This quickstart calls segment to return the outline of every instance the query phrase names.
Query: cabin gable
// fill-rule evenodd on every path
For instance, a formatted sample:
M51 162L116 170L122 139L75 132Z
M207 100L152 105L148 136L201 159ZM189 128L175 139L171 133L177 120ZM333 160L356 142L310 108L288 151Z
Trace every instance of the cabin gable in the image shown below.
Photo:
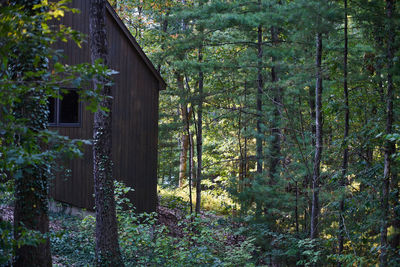
M119 72L113 78L114 83L113 94L113 150L114 176L117 180L121 180L128 186L132 187L136 191L128 195L139 211L154 211L157 203L156 181L157 177L158 103L159 90L165 88L165 83L160 76L155 74L154 69L147 57L143 57L144 53L133 44L134 38L126 33L127 29L121 26L121 22L109 5L106 21L108 39L110 68ZM65 202L81 208L92 209L94 204L93 193L93 166L91 147L85 147L84 158L73 160L67 164L71 171L69 176L58 174L54 182L54 186L51 191L55 200ZM73 0L72 6L81 10L81 14L67 14L60 22L86 34L89 34L89 1L81 0ZM93 133L93 114L82 107L81 127L52 127L63 135L73 138L92 139ZM71 41L64 43L59 43L56 47L65 51L65 64L76 64L84 62L90 62L90 54L88 42L84 43L81 49Z

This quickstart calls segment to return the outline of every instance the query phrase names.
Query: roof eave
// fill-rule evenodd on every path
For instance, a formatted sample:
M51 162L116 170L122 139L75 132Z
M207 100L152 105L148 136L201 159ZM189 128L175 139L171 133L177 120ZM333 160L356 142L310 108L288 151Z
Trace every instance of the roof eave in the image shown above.
M132 45L136 50L152 73L157 79L159 83L159 90L165 90L167 85L163 78L162 78L160 74L155 68L153 64L150 60L146 55L137 42L125 25L112 6L106 1L107 9L109 13L114 19L117 23L128 39Z

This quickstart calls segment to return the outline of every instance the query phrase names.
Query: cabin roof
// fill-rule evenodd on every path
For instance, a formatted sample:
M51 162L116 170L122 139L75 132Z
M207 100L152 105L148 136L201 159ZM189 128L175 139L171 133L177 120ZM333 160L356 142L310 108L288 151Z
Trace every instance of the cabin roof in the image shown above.
M128 39L133 47L138 53L149 69L159 82L159 90L163 90L166 89L166 83L154 66L152 62L150 60L146 55L135 39L125 25L119 16L111 5L106 0L107 10L121 29L122 31Z

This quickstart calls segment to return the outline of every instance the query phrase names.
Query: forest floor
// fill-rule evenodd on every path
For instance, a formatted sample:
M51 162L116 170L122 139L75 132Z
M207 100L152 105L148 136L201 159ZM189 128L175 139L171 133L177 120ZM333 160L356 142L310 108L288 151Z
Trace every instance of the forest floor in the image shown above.
M241 226L228 216L208 211L202 211L196 217L189 214L188 203L180 198L167 196L169 197L160 197L160 203L155 214L131 215L134 213L125 213L119 216L121 232L120 240L122 253L126 255L134 255L137 265L155 266L152 262L152 253L157 250L161 255L161 261L171 258L190 256L192 247L207 248L208 252L198 252L199 256L193 257L207 257L200 260L206 262L216 255L226 255L226 249L240 249L246 238L235 232ZM77 215L70 215L60 212L50 212L50 224L52 253L54 266L91 266L94 259L94 229L95 221L92 215L81 216ZM0 205L0 220L12 222L13 218L13 208L9 205ZM169 265L165 263L160 265Z
M169 230L170 235L175 236L184 236L183 227L179 222L184 222L189 223L189 219L185 218L185 215L183 211L177 208L170 208L163 206L157 206L157 224L161 225L166 226ZM79 219L82 217L78 215L68 215L60 213L51 213L51 217L49 224L51 231L59 231L63 230L62 219L65 215L68 219L68 217L72 220ZM13 207L9 205L0 205L0 220L6 221L13 222ZM203 220L224 220L227 218L222 215L218 215L208 212L201 211L199 217ZM240 240L242 239L233 236L229 236L229 239L236 240ZM231 222L234 226L238 227L240 225Z

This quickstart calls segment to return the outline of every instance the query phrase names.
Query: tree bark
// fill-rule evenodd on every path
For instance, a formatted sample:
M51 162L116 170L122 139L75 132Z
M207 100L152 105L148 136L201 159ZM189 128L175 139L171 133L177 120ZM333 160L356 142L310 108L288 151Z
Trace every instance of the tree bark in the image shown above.
M98 78L94 80L94 87L100 87L105 98L101 100L100 107L108 109L107 113L101 110L96 112L94 116L94 128L93 132L94 144L93 151L94 173L94 184L96 215L96 266L123 266L122 258L120 253L118 241L118 231L114 195L114 186L112 156L112 88L106 85L107 81L102 78ZM91 0L89 21L90 25L90 47L92 63L101 58L104 65L108 66L108 47L105 21L106 15L106 4L105 0Z
M309 227L311 223L311 219L310 219L310 223L309 225L308 218L312 218L311 217L312 209L312 195L310 196L309 190L311 193L312 185L312 176L311 172L305 176L305 186L307 197L308 205L308 209L304 209L304 231L309 232ZM309 90L308 100L309 104L311 121L311 145L314 149L315 147L316 129L315 120L316 122L315 100L315 89L311 86L310 85ZM314 159L312 159L312 166L314 166Z
M15 180L15 193L14 222L14 236L16 240L20 238L23 227L29 230L41 231L40 233L45 234L49 232L48 201L47 195L48 185L47 177L45 173L46 171L42 169L30 166L23 172L23 177ZM16 248L16 254L13 266L17 267L30 266L52 266L52 263L49 238L46 238L44 243L33 246L26 245ZM33 170L33 174L26 170Z
M194 152L195 148L194 137L194 133L190 133L189 138L189 146L190 150L189 155L190 156L189 158L191 165L189 169L192 177L192 183L193 185L193 180L197 180L197 172L194 157L195 153Z
M188 132L189 122L192 115L192 110L186 103L181 105L180 111L182 118L183 127L183 131L181 135L181 151L180 155L179 178L179 187L183 187L185 181L187 176L187 160L189 148L189 137ZM177 73L176 76L178 89L182 93L185 91L183 77L181 74Z
M187 177L187 164L189 148L190 136L187 134L189 129L189 122L192 115L192 109L187 107L187 105L182 105L181 110L182 117L182 121L184 124L184 131L181 136L181 150L180 157L179 178L179 187L183 187L186 179Z
M43 234L49 233L48 200L48 167L45 164L36 166L30 165L24 167L22 171L22 177L14 177L15 189L14 218L14 237L17 241L21 236L24 229L38 231ZM16 116L27 119L27 127L34 132L40 131L47 128L47 121L48 107L40 102L47 97L44 92L35 88L23 97L23 102L16 105ZM34 246L26 245L15 248L15 255L13 263L14 267L33 266L52 266L52 262L49 238L45 238L44 242ZM24 62L15 62L17 67L16 72L35 71L33 62L38 53L42 57L46 48L43 44L28 40L21 45L26 46L22 51L29 51L28 47L36 49L37 53L30 52L19 56L25 60ZM23 11L30 15L36 15L37 10L33 10L34 5L41 2L37 0L32 1L24 0L15 0L8 2L4 1L0 4L12 4L25 6L21 11ZM17 142L22 146L30 146L29 142L34 142L36 146L39 140L31 140L31 136L25 137L22 133ZM19 74L15 73L16 79ZM44 57L43 62L42 67L44 64Z
M181 150L180 157L179 176L179 185L178 185L181 189L184 185L184 181L186 180L187 166L187 155L189 147L189 137L188 135L183 133L181 137ZM186 129L186 126L184 126L184 129Z
M258 44L257 42L258 52L257 56L258 60L258 65L257 92L256 98L257 108L257 123L256 121L257 126L256 147L257 173L260 174L262 173L263 158L263 154L262 137L263 133L261 128L262 120L262 97L263 89L262 66L263 51L262 46L262 37L263 33L261 24L258 28Z
M198 107L197 130L197 159L198 165L197 172L196 195L196 207L195 209L196 213L200 213L201 201L201 191L202 169L202 147L203 149L202 143L203 137L202 133L203 119L203 97L204 77L204 73L200 69L199 74L199 98ZM199 49L198 60L200 64L203 61L202 46L200 46Z
M348 166L348 153L349 149L348 147L349 125L349 120L350 112L349 108L348 89L348 16L347 18L348 9L347 0L344 0L344 10L345 14L344 23L345 21L344 30L344 56L343 60L344 78L343 84L344 100L344 128L343 145L344 149L343 154L342 170L341 177L340 186L343 191L345 190L346 182L346 177ZM340 202L339 221L338 250L338 254L341 255L343 251L344 237L344 219L345 199L345 195L342 195ZM338 261L338 266L340 267L342 264ZM342 193L345 194L345 192Z
M386 108L386 128L385 133L388 135L393 132L393 125L394 121L393 110L394 92L393 75L392 73L394 64L393 60L394 56L394 49L395 33L394 28L393 15L395 8L395 0L386 0L386 17L388 21L387 42L387 52L386 56L387 64L387 85ZM382 188L381 207L382 211L381 234L381 238L380 243L381 247L380 262L380 266L384 267L388 266L387 258L388 250L388 241L387 234L389 211L390 180L392 160L392 155L395 151L395 143L391 141L387 140L385 144L384 159L384 170Z
M15 183L14 223L14 237L17 241L24 230L23 229L38 231L43 234L49 233L48 200L48 179L45 166L27 166L24 170L21 178L16 178ZM45 242L34 246L26 245L16 248L13 266L19 267L28 266L52 266L52 263L49 238L45 238ZM40 105L38 102L34 104Z
M248 183L247 178L248 171L247 150L247 146L248 141L247 132L247 125L248 123L245 116L245 112L242 110L246 109L247 99L247 81L245 81L244 84L244 103L245 104L241 105L239 116L239 123L238 136L239 140L240 156L241 160L240 161L240 166L239 187L239 192L243 192L246 183ZM240 145L241 137L241 132L243 126L244 134L244 140L243 149L241 143Z
M247 139L245 134L244 137L244 143L242 146L242 128L244 128L246 133L246 122L244 122L243 115L244 104L242 102L240 105L238 123L238 135L239 157L239 171L238 192L243 192L244 186L244 182L246 175L246 161L245 156L246 158L246 153L245 149L247 149ZM245 100L246 102L246 93L247 85L245 81L244 86L244 90Z
M281 146L281 141L280 118L281 114L280 110L282 103L282 95L281 88L278 86L276 84L273 89L273 116L271 124L271 131L272 137L270 146L271 148L270 158L269 165L269 175L271 183L275 183L278 177L280 168ZM278 82L277 70L276 61L275 57L272 57L272 63L274 64L271 68L271 81L274 85ZM273 45L277 46L278 40L278 32L276 27L272 26L271 29L271 37Z
M312 201L311 228L310 236L312 240L313 239L318 238L319 233L318 229L319 211L319 193L320 171L320 167L323 143L322 142L322 88L322 33L317 33L316 38L316 71L317 69L316 78L315 98L316 108L316 137L315 150L314 163L312 183Z
M194 147L192 135L190 132L189 124L189 120L186 121L187 125L186 130L187 130L187 134L190 138L189 139L190 152L189 161L189 169L191 170L189 173L188 185L189 189L189 194L190 210L190 214L194 213L193 212L193 208L192 189L192 185L193 173L194 173L192 170L194 162L193 160L194 154Z
M239 153L239 171L238 182L238 186L237 188L238 192L242 192L243 187L244 173L245 168L244 164L244 160L242 144L241 140L242 138L241 134L242 128L242 113L243 107L241 102L240 104L238 120L238 125L237 134Z

